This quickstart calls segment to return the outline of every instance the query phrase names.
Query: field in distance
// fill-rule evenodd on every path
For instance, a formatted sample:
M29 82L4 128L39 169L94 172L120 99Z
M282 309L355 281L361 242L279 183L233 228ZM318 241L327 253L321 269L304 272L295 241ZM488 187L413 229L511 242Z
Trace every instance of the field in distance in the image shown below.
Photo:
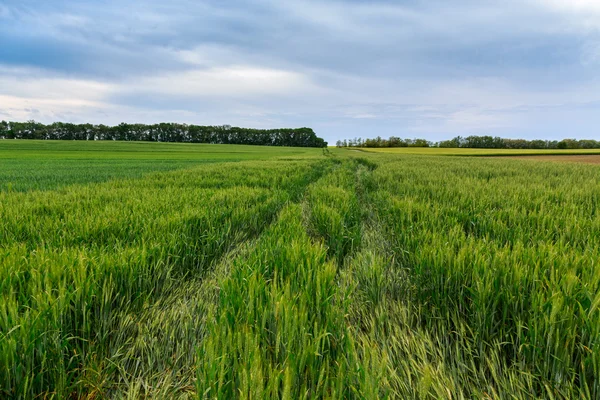
M206 163L227 162L236 162L246 160L263 160L281 157L303 157L321 153L321 149L282 147L172 143L94 141L49 141L27 140L0 140L0 191L12 190L51 189L75 183L101 182L111 179L140 177L148 172L173 170Z
M600 399L600 177L598 165L523 161L505 157L446 157L436 149L400 149L394 152L153 143L0 141L0 398L157 398L352 399L385 398L420 399ZM409 153L425 150L430 157Z
M544 155L600 155L600 149L573 149L555 150L507 149L486 149L464 148L433 148L405 147L398 147L394 148L348 148L348 150L356 150L366 152L390 154L411 154L430 155L473 156L489 156Z

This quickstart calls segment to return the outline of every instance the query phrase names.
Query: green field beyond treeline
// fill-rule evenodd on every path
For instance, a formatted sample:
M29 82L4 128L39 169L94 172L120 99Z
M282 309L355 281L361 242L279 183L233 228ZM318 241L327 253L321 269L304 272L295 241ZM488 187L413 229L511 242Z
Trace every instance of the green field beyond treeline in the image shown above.
M0 141L0 398L268 398L535 399L599 399L600 390L600 166L494 158L374 153L337 149L280 148L251 146L148 143Z

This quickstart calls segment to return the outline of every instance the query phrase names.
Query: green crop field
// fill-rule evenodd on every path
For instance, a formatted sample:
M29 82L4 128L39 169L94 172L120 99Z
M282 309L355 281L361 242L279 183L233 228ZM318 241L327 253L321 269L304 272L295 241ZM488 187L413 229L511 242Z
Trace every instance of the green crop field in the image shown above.
M78 183L104 182L111 179L140 177L150 172L171 170L194 166L203 163L232 162L250 160L264 160L279 157L299 157L309 155L320 154L322 150L304 148L230 145L226 146L203 144L134 142L115 142L105 141L99 142L71 141L1 140L0 145L0 191L12 190L19 191L35 189L55 189L62 186Z
M151 398L518 399L600 399L600 165L524 161L505 158L467 157L332 150L221 145L0 141L0 398Z
M475 148L442 148L432 147L428 148L418 147L395 147L391 148L354 148L351 150L377 153L406 155L410 154L433 155L473 156L513 156L536 155L600 155L600 149L559 149L555 150L549 149L542 149L538 150L532 149L491 149L483 148L479 149Z

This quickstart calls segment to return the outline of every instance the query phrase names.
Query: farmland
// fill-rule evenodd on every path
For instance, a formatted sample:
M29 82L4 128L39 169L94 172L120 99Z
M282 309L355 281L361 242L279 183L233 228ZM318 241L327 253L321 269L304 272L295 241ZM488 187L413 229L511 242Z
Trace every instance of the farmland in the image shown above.
M589 163L587 164L600 164L600 155L595 155L588 154L584 155L537 155L515 156L513 157L522 160L526 159L528 160L541 161L564 162Z
M543 149L539 150L535 149L499 149L477 148L447 148L425 147L395 147L393 148L353 148L357 151L370 152L384 154L389 154L408 155L412 154L431 155L462 156L524 156L559 155L563 156L568 155L600 155L600 149Z
M388 152L222 145L105 142L101 143L0 141L0 398L266 398L551 399L600 398L600 166L488 157L461 157L455 148L421 155L400 149Z
M236 145L220 146L201 144L135 142L118 142L70 141L6 140L0 142L0 191L13 190L50 189L77 183L83 184L107 181L111 179L140 177L150 172L168 171L206 163L264 160L276 157L293 156L301 156L307 154L319 154L320 150L300 148L256 146L240 146Z

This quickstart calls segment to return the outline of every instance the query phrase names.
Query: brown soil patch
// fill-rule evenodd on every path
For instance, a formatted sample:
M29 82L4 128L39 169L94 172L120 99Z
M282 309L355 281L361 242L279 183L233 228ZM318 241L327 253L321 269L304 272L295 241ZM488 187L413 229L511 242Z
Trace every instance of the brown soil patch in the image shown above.
M524 156L515 156L503 157L501 158L522 159L526 159L542 161L568 162L572 162L594 164L600 164L600 155L528 155Z

